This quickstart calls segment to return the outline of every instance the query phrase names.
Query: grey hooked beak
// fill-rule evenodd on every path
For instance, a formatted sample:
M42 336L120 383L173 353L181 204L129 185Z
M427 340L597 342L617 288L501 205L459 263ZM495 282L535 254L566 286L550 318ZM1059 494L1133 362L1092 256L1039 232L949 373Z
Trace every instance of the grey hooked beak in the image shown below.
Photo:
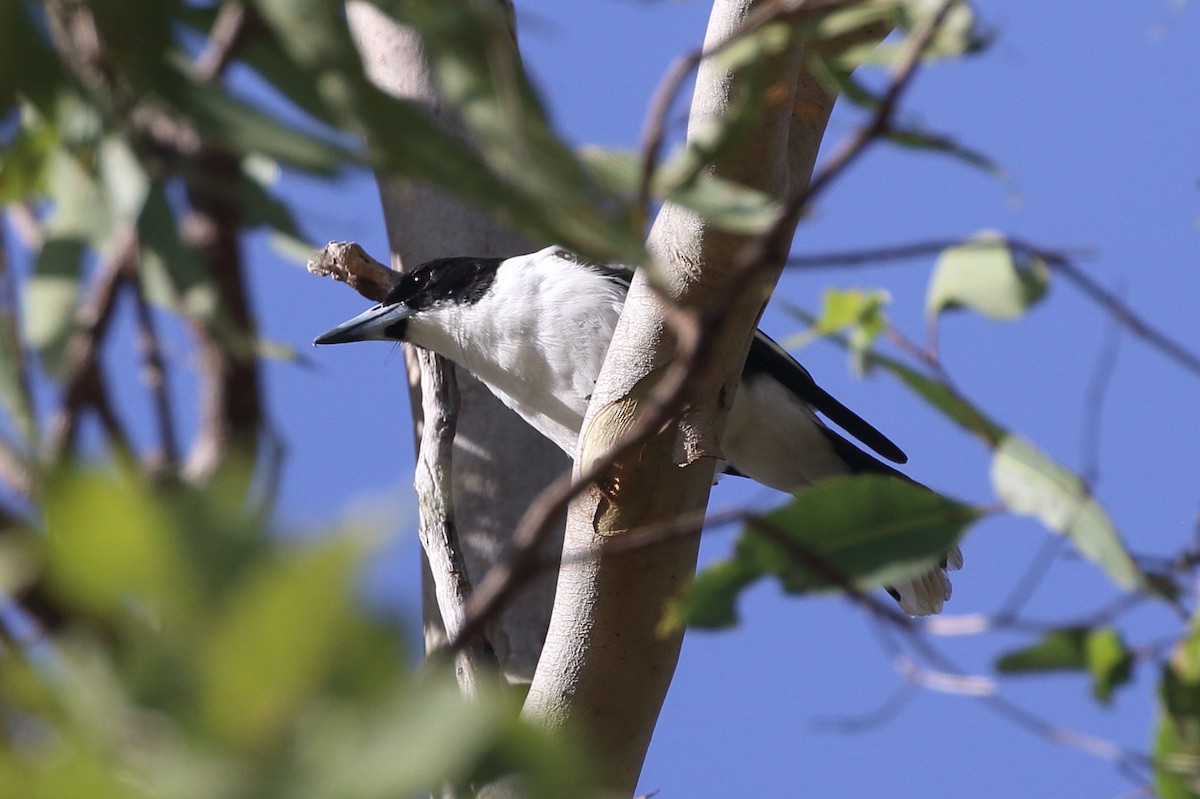
M389 335L388 330L394 326L407 320L413 311L401 303L377 305L313 339L315 345L336 344L372 340L384 340L395 341L400 339L399 335Z

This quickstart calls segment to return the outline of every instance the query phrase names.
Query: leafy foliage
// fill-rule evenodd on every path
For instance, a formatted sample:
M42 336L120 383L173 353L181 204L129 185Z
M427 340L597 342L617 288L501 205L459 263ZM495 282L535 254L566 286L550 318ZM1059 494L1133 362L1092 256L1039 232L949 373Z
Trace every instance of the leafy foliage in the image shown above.
M498 689L468 703L445 673L414 673L391 625L364 615L354 597L360 566L372 547L363 531L344 530L304 544L268 537L229 487L155 489L135 479L88 472L58 474L46 491L46 528L3 550L3 571L23 570L26 580L43 579L68 622L60 629L30 634L0 662L0 686L7 725L0 742L0 789L12 796L416 796L444 782L466 784L499 773L525 773L536 796L586 796L586 767L565 745L517 721L515 698Z
M703 627L729 626L737 620L733 607L739 592L762 577L774 574L789 593L835 589L859 591L914 577L936 566L980 513L974 508L945 498L921 486L891 477L863 475L828 481L800 493L791 503L765 516L750 519L737 542L733 558L718 563L698 576L687 597L675 608L672 619Z

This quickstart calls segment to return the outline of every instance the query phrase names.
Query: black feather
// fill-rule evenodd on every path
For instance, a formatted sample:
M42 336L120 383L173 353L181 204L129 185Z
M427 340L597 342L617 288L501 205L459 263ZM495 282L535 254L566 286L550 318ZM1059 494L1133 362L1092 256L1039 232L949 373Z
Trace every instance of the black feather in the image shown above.
M763 332L757 331L749 352L743 374L744 379L752 379L759 375L769 376L782 384L798 397L884 458L897 463L907 463L907 457L901 449L879 431L818 386L808 371ZM862 458L870 457L842 440ZM843 456L853 467L855 462Z

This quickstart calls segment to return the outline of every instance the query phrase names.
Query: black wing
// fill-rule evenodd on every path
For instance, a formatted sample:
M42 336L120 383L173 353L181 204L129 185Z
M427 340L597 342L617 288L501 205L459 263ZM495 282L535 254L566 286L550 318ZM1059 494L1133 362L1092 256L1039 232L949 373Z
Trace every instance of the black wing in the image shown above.
M884 458L902 464L907 462L907 456L897 445L819 386L807 370L773 340L758 329L749 351L743 375L766 374L777 380L801 399ZM876 461L830 430L822 429L839 455L856 471L879 471L900 475L895 470ZM578 261L583 265L628 288L632 276L628 271L585 261Z
M900 448L875 428L818 386L808 371L775 342L762 332L757 331L749 351L744 371L747 378L756 374L765 374L780 382L797 396L881 456L896 463L907 463L907 456ZM860 458L870 458L830 431L830 440L856 451ZM838 447L840 455L854 466L855 459L847 459Z

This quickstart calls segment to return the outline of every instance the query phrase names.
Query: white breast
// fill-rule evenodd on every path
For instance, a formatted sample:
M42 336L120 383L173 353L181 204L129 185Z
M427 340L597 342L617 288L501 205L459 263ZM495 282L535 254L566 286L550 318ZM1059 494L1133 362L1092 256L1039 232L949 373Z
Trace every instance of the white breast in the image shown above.
M586 409L624 301L625 289L601 273L568 261L556 247L509 259L498 269L492 288L472 305L450 305L429 311L412 320L407 336L414 343L439 352L467 368L536 429L573 456Z

